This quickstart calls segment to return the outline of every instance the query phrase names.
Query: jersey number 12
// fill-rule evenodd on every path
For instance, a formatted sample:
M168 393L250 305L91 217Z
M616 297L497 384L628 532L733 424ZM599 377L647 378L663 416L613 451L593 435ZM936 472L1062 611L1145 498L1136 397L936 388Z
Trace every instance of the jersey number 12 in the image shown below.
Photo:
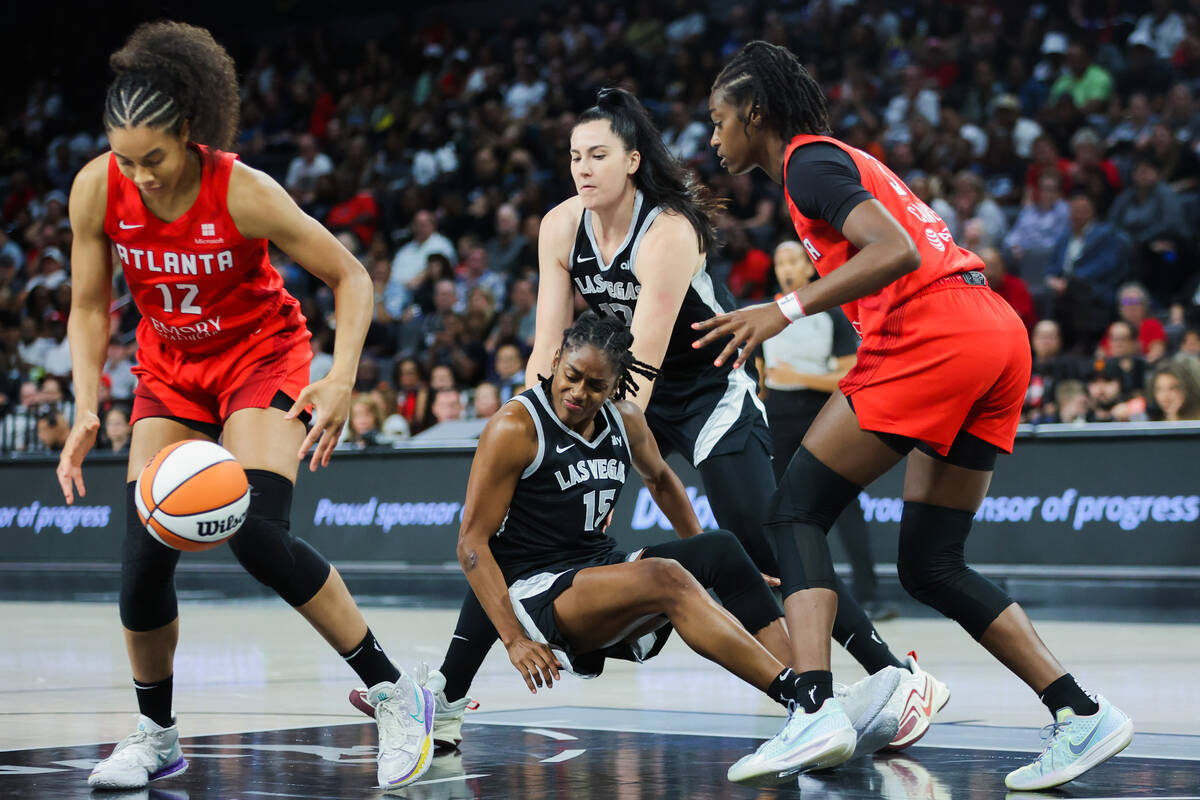
M199 292L199 286L195 284L181 284L174 284L174 288L182 291L182 296L180 300L178 309L179 313L199 315L203 313L202 308L193 302ZM163 306L165 311L171 313L175 310L172 295L172 286L162 283L156 284L163 297Z
M595 490L587 492L583 498L585 506L585 531L592 532L600 529L613 504L616 492L615 488L605 490Z

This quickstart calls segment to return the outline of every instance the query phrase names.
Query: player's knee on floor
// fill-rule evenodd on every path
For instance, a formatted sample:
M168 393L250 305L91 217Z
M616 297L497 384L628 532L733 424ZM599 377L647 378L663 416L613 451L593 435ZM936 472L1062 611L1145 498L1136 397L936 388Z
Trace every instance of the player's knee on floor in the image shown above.
M257 580L276 591L286 602L295 607L303 605L313 598L328 578L331 568L330 563L305 541L292 535L290 531L290 511L293 489L292 482L273 472L252 469L245 472L252 488L247 518L241 529L229 541L229 546L241 565Z
M911 596L957 622L977 641L989 626L1013 601L1003 590L967 566L964 555L965 542L974 516L973 512L905 501L901 525L897 570L901 584Z
M177 601L174 585L174 571L181 553L152 538L139 519L135 502L135 483L130 481L127 485L126 530L122 546L122 568L119 610L122 623L126 629L137 632L152 631L167 625L178 616Z

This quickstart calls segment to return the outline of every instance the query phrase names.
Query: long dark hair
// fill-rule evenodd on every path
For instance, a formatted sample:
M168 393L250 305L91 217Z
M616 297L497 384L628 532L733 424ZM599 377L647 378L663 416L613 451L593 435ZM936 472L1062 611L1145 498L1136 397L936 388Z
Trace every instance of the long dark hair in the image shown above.
M126 128L142 125L164 129L177 136L186 120L189 125L189 139L222 150L232 148L238 124L240 104L237 79L233 59L206 29L182 23L165 21L142 24L136 29L122 48L111 55L109 64L116 74L106 93L104 120L107 129Z
M660 133L639 100L628 91L618 88L604 88L598 92L596 105L583 112L578 118L577 125L596 120L606 120L627 151L637 150L642 158L633 178L635 185L650 203L678 213L687 219L697 234L700 252L709 252L716 242L716 232L711 218L721 206L683 164L666 149Z
M606 354L617 373L617 382L613 394L613 399L622 400L628 395L637 395L639 387L633 375L640 375L652 381L658 378L659 369L635 358L631 350L633 335L623 323L615 317L588 310L575 320L571 327L565 329L559 353L585 345L592 345ZM541 381L546 382L550 379L539 375Z
M788 49L757 39L746 44L720 72L713 84L713 92L720 90L736 108L757 107L762 117L764 127L774 131L787 141L799 134L826 135L831 133L826 98L820 86L809 72Z

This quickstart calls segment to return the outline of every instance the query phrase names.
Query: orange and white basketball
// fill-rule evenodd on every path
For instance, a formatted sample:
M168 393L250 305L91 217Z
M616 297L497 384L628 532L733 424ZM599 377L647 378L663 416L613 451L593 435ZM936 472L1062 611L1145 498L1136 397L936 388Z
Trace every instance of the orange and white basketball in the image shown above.
M153 537L167 546L184 551L197 551L211 548L230 538L242 525L246 517L250 496L249 486L244 470L229 451L212 442L201 440L186 440L163 447L142 470L136 484L135 499L138 517Z

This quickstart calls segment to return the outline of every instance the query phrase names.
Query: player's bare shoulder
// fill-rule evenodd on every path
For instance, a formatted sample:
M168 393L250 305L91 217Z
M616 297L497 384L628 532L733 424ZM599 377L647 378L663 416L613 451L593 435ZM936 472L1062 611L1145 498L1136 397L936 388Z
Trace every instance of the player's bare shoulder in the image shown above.
M90 160L81 168L74 178L71 189L69 203L71 221L74 228L90 228L98 231L102 230L107 206L108 174L110 153L106 152Z
M564 268L583 212L582 200L576 195L560 203L548 212L542 219L539 234L539 250L554 254Z

